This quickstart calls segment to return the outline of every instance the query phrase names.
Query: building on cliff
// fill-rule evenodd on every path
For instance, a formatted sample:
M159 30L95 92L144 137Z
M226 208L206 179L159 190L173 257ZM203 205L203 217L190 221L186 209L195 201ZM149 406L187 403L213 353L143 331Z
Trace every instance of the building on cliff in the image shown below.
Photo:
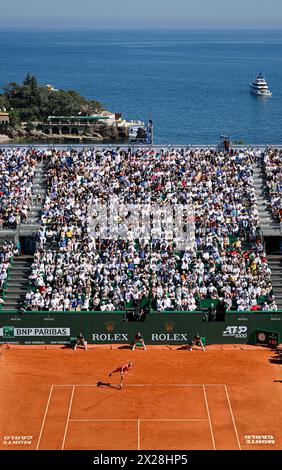
M10 120L9 113L1 111L0 112L0 125L1 127L5 127L9 124Z
M117 128L130 128L133 124L140 125L145 124L141 121L125 121L120 113L115 113L104 111L99 114L91 115L61 116L49 116L46 122L42 123L41 127L43 132L48 135L63 135L61 136L70 135L81 136L87 131L95 130L99 124L103 123L107 126L113 126Z

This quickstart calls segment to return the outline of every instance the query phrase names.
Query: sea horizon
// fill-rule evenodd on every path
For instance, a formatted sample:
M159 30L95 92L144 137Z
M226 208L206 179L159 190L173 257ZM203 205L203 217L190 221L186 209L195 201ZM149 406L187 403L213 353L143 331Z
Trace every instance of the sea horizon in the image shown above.
M57 88L75 90L90 99L101 101L106 109L115 112L121 112L125 118L145 121L152 118L154 124L155 143L175 143L192 144L204 142L214 144L221 134L229 135L231 140L255 144L282 144L280 117L282 106L282 28L240 28L228 29L198 28L192 29L146 28L96 27L80 29L48 28L38 30L34 28L2 28L0 32L0 90L6 83L14 81L21 82L28 72L34 74L42 85L50 83ZM273 95L265 100L250 95L249 86L260 71L265 75Z

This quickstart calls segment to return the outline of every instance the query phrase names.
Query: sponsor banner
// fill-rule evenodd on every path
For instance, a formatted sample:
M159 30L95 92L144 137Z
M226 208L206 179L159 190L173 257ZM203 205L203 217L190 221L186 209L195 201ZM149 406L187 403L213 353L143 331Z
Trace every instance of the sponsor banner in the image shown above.
M129 333L123 332L117 331L119 332L115 332L116 328L116 322L110 320L103 323L104 329L105 330L107 331L102 332L92 332L91 337L92 341L95 343L129 343Z
M152 342L175 342L186 343L190 341L191 339L188 333L151 333L150 338ZM132 341L132 338L129 338L129 333L92 333L92 338L93 342L102 342L109 343L113 342L124 343L122 342L128 343Z
M227 337L239 339L246 339L248 336L248 327L246 326L227 326L223 332L222 335L223 337Z
M105 313L101 312L74 312L70 313L50 312L50 317L47 312L26 313L20 317L20 321L12 314L1 313L0 343L21 344L67 344L81 332L89 344L131 344L137 332L141 333L146 344L188 344L197 333L206 339L206 344L242 344L246 343L255 344L256 340L256 332L259 328L263 332L276 330L282 336L282 322L276 321L274 329L269 313L265 314L247 313L241 314L239 319L237 314L228 313L225 321L211 322L204 321L202 312L165 313L152 311L146 315L145 319L141 321L128 320L124 312ZM48 316L53 321L47 321Z
M151 340L154 342L182 342L186 343L190 341L191 339L190 335L187 333L162 333L158 334L156 333L152 333L151 336Z
M149 336L144 334L146 340L153 343L171 343L188 343L192 339L188 332L180 332L174 333L173 331L175 327L175 322L172 321L160 322L160 327L161 332L152 331ZM115 333L116 325L115 321L106 321L105 324L105 328L107 331L107 333L101 333L95 332L91 334L92 341L97 343L102 342L109 343L113 342L122 343L129 343L133 341L133 336L128 333L124 333L120 332Z
M187 343L192 340L191 333L182 331L174 332L176 326L178 325L173 321L169 320L165 322L164 322L162 326L162 329L166 331L164 332L159 332L161 333L153 332L150 334L151 338L150 338L153 343L157 342L178 343Z
M0 330L0 337L6 338L8 339L12 339L16 337L45 337L64 336L62 337L70 336L70 328L63 327L51 328L22 328L11 326L3 326Z
M128 343L129 341L129 335L126 333L92 333L92 338L93 342L103 342L107 343L116 342L121 343L125 342Z

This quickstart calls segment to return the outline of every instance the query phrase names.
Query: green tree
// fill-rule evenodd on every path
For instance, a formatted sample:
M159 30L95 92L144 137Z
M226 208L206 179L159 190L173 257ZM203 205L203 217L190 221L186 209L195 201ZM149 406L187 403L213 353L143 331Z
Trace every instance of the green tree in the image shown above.
M38 84L37 80L35 76L28 73L26 77L23 82L23 85L29 86L32 90L36 90L38 88Z
M10 112L10 124L12 127L16 127L17 126L20 124L20 114L18 110L16 109L10 109L9 114Z
M101 112L104 110L103 106L100 102L93 100L91 100L90 103L91 109L92 107L92 112L100 113Z

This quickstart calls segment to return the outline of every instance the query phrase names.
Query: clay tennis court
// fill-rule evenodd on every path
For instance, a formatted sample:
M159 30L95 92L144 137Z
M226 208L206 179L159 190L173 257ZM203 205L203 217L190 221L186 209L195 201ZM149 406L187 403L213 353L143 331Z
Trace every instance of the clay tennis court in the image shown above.
M0 419L0 450L59 450L64 449L81 450L138 450L155 449L170 450L175 449L198 450L260 450L282 449L281 421L282 417L282 369L275 352L268 349L236 346L210 347L204 352L197 350L192 352L176 347L149 347L147 351L139 350L132 351L124 347L93 347L88 350L51 347L12 347L8 350L5 346L1 348ZM118 390L119 376L114 373L110 380L108 375L113 369L131 360L135 365L126 376L123 390ZM97 387L98 381L106 384Z

